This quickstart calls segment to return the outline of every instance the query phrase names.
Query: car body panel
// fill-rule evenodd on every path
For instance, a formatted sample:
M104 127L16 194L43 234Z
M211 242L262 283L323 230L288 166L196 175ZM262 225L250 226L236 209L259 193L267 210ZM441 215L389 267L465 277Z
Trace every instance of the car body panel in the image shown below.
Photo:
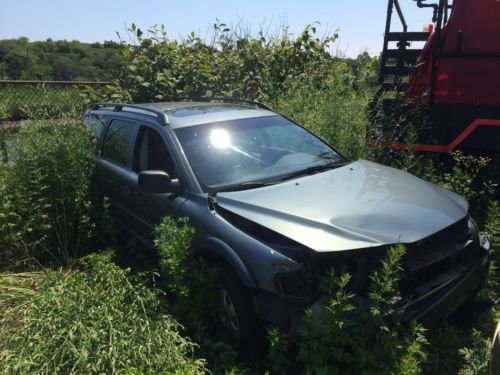
M286 236L316 251L335 251L369 247L398 243L411 243L427 237L462 219L467 214L468 204L463 198L453 196L437 186L422 180L402 171L364 160L360 160L342 167L270 186L256 189L218 194L218 203L224 208Z

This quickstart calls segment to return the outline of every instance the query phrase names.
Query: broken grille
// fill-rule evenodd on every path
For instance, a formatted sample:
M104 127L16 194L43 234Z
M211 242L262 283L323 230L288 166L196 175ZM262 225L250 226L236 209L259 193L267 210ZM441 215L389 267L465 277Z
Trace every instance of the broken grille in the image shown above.
M403 260L403 274L400 289L403 296L415 298L429 293L455 281L463 275L480 258L480 247L478 234L473 221L466 217L465 218L437 233L421 241L407 245L407 251Z

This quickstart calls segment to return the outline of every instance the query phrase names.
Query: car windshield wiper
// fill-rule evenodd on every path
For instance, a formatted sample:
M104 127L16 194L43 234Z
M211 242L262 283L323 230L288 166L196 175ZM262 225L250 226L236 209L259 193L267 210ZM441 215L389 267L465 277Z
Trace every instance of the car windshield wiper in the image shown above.
M296 178L302 176L309 175L336 168L344 166L350 162L344 161L337 161L335 162L330 162L323 164L309 167L305 169L290 173L281 178L281 181L284 181Z
M217 189L215 190L211 193L212 195L223 192L230 192L246 190L263 187L273 185L277 183L278 182L263 182L251 181L249 182L245 182L238 184L229 186L221 189Z

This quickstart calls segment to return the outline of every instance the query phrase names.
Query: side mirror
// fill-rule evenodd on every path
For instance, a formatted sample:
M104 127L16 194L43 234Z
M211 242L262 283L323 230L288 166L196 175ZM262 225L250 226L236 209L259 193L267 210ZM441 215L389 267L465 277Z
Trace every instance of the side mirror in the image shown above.
M139 173L138 180L138 184L140 189L146 192L151 193L173 193L179 191L180 185L178 179L171 179L168 173L158 170L151 170L149 171L144 171Z

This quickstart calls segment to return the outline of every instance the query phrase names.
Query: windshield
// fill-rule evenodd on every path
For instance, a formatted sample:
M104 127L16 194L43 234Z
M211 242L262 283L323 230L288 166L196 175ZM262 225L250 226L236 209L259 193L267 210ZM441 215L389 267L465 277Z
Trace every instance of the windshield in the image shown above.
M242 184L255 183L274 183L293 173L324 165L343 163L347 161L325 143L304 129L280 116L270 116L206 124L183 128L175 130L193 170L205 191L214 191Z

